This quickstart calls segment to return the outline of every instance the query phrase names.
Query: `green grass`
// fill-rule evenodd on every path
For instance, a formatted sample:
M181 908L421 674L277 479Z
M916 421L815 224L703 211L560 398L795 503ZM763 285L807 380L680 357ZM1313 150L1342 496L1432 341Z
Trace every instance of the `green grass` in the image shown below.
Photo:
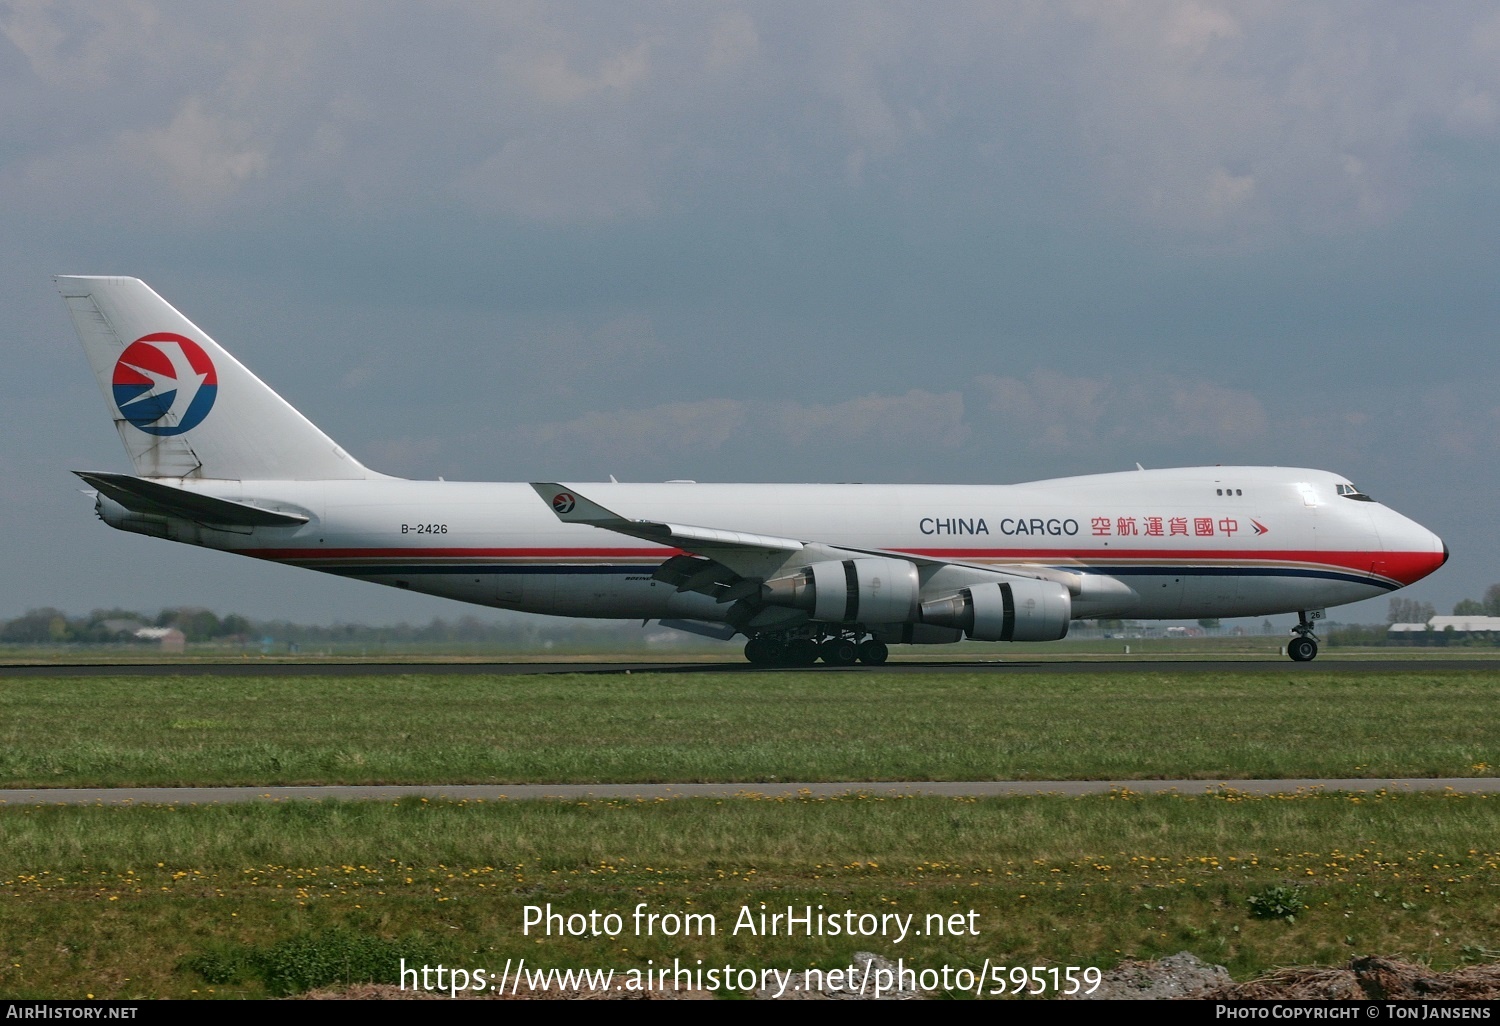
M668 645L641 644L622 648L623 635L606 631L601 637L524 647L493 642L326 642L306 644L294 652L281 645L266 653L257 645L217 642L190 643L181 654L142 644L0 644L0 664L13 665L191 665L233 662L260 665L319 663L612 663L648 661L654 663L743 663L742 644L715 642L683 635ZM1211 637L1147 637L1087 638L1076 636L1045 644L1009 645L970 641L940 646L896 646L892 662L983 661L987 662L1112 661L1237 661L1260 661L1284 657L1288 633ZM1471 639L1453 643L1368 645L1334 632L1325 636L1319 659L1329 663L1348 659L1473 661L1496 659L1500 647Z
M10 996L261 996L338 958L377 966L405 952L453 966L499 969L507 957L545 966L637 967L703 959L705 965L830 967L865 949L921 967L1037 964L1100 966L1187 949L1243 978L1279 964L1344 961L1359 953L1395 954L1447 967L1492 944L1500 919L1493 893L1500 864L1500 798L1376 794L1282 798L1141 796L964 800L872 798L579 803L291 803L195 808L16 808L0 810L7 866L0 874L0 992ZM974 915L978 936L762 937L730 932L743 906L756 911L821 904L831 912ZM524 935L524 906L549 904L562 913L619 912L627 927L618 938ZM629 914L643 901L649 911L710 913L720 928L712 937L637 936ZM1292 919L1259 917L1252 899L1278 887L1304 905Z
M1491 674L1460 670L1393 672L1379 677L1288 665L1281 673L1196 672L1122 675L1013 675L997 670L942 674L778 673L486 676L49 678L0 682L0 786L50 786L375 783L1085 779L1484 776L1500 765L1500 696Z
M525 956L533 967L641 967L680 960L741 967L831 967L866 949L921 967L1001 965L1100 966L1188 950L1244 979L1277 965L1344 962L1361 953L1392 955L1449 966L1493 948L1500 922L1500 797L1445 795L1143 796L1126 791L1109 796L962 800L881 798L546 802L267 803L197 807L0 807L0 993L8 997L264 996L324 979L379 975L395 956L491 970ZM0 779L15 785L654 780L1076 778L1490 775L1499 761L1493 676L1460 670L1364 676L1289 665L1284 672L1091 675L757 673L534 677L56 678L0 683ZM740 908L759 906L976 916L979 936L871 938L730 935ZM654 912L710 912L722 927L713 937L539 937L521 932L525 906L628 915L643 901Z

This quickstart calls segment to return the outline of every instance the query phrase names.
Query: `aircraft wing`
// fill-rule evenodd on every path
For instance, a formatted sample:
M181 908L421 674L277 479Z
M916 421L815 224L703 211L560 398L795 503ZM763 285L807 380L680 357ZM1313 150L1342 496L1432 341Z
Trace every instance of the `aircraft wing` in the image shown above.
M272 510L206 495L160 482L122 474L74 471L77 475L103 495L136 513L178 518L204 524L240 527L271 526L294 526L306 523L310 520L304 515Z
M559 483L532 483L532 487L544 501L549 502L558 518L566 523L579 523L602 528L645 540L676 544L687 549L690 544L724 545L774 551L795 551L801 549L804 543L795 539L674 524L667 522L625 518Z
M564 523L583 524L644 540L671 546L705 557L719 565L725 572L716 575L715 580L733 581L742 578L763 579L791 562L808 548L807 543L797 539L651 520L626 518L585 497L575 490L559 483L532 483L532 487ZM679 556L667 562L686 570ZM701 590L683 587L679 590Z
M1022 578L1057 581L1077 593L1083 576L1047 567L1016 566L1005 570L897 551L837 545L810 539L797 539L621 516L561 483L534 483L530 485L564 523L582 524L681 549L685 554L665 560L653 577L679 589L713 595L722 603L755 596L765 580L814 562L871 556L898 559L926 568L959 567L975 575L993 579Z

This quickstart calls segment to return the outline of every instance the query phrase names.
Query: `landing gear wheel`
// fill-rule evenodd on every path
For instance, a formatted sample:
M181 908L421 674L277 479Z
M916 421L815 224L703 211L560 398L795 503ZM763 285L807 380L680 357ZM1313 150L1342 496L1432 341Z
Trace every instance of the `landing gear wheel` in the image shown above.
M772 666L781 665L785 662L786 648L779 640L764 636L757 636L746 643L744 653L747 660L754 665L761 666Z
M1287 654L1292 660L1298 662L1309 662L1317 656L1318 643L1312 627L1313 622L1323 617L1323 610L1299 611L1299 622L1291 631L1296 636L1288 643Z
M858 655L859 661L867 665L883 665L889 657L889 650L887 645L875 639L867 639L858 646Z
M819 648L815 642L807 638L797 638L788 642L785 647L783 661L785 665L806 667L814 665L819 657Z
M823 642L819 649L819 653L823 662L829 665L844 666L853 665L858 659L858 648L852 640L836 638Z
M1310 637L1297 637L1288 642L1287 653L1292 660L1298 662L1310 662L1317 656L1318 644Z

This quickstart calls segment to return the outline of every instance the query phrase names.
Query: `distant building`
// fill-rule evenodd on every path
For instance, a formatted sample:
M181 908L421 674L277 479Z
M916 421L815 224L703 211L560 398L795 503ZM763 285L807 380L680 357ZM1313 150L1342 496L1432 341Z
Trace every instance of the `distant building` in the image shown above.
M1484 633L1493 632L1500 633L1500 617L1480 616L1465 616L1449 615L1449 616L1433 616L1428 622L1433 631L1445 631L1450 629L1460 633Z
M135 637L142 640L154 640L159 642L162 652L184 652L186 638L182 631L174 627L142 627L134 632Z
M1440 643L1449 638L1479 635L1491 635L1500 637L1500 617L1450 615L1446 616L1434 616L1424 623L1393 623L1388 628L1388 638L1392 641L1422 644L1435 639Z

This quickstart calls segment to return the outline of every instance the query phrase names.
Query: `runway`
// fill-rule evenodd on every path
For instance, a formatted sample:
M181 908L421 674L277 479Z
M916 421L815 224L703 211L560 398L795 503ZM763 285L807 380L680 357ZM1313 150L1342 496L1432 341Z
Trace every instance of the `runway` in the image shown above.
M1312 792L1372 793L1378 791L1477 794L1500 793L1500 778L1304 779L1276 780L1157 780L917 782L750 782L746 783L411 785L268 787L185 787L14 789L0 791L0 806L69 805L131 806L136 805L201 805L310 800L388 801L421 797L444 802L561 801L651 801L687 798L826 798L861 795L886 798L946 797L951 798L1007 797L1049 795L1069 797L1116 792L1199 795L1231 792L1254 796L1306 794Z
M292 662L251 659L201 663L0 665L0 680L42 677L130 676L181 677L216 675L267 677L290 676L332 677L422 675L514 675L569 674L602 675L646 673L671 674L696 673L844 673L869 674L940 673L992 673L998 675L1225 673L1291 674L1317 672L1376 674L1453 671L1500 673L1500 658L1320 659L1310 663L1294 663L1282 657L1237 660L1215 659L1151 659L1122 656L1103 659L1002 659L899 661L880 666L772 668L757 667L741 662L558 661L548 662Z

